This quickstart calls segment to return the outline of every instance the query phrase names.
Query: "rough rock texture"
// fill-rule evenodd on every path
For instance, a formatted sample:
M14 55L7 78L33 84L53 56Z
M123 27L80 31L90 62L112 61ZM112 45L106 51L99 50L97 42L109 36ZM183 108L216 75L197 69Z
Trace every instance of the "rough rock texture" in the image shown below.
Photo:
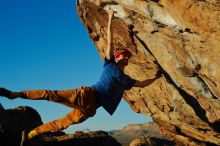
M112 24L113 42L113 47L128 47L133 55L125 72L132 77L136 79L142 80L153 77L159 69L165 75L149 86L144 88L133 88L125 93L124 97L134 111L151 116L155 122L159 125L161 133L171 139L180 144L189 145L220 145L220 63L219 59L220 55L220 5L219 0L122 0L77 0L78 13L90 36L97 48L102 59L107 42L107 31L108 15L105 10L110 9L116 11Z
M141 137L134 139L130 144L130 146L175 146L175 143L171 141L167 140L154 137L147 137L141 136Z
M55 133L50 133L39 136L33 139L28 143L27 142L27 146L76 146L74 145L81 146L121 146L114 138L108 135L109 134L103 131L96 131L94 132L90 132L86 133L82 132L78 132L74 134Z
M150 123L136 124L131 124L127 125L120 130L113 130L108 133L113 137L119 142L124 145L127 144L128 146L130 142L137 138L141 136L148 136L160 138L166 138L160 134L159 131L158 126L153 122L148 122Z
M9 109L5 110L0 103L0 145L3 146L19 146L20 144L21 138L21 134L22 130L30 130L41 124L43 124L39 115L35 110L30 107L20 107L13 109Z

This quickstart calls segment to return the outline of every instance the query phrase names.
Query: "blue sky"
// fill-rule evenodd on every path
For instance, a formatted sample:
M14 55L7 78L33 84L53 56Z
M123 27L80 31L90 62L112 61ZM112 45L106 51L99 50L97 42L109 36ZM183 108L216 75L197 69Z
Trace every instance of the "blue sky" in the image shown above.
M9 0L5 1L0 1L0 76L0 86L16 91L34 89L62 90L66 89L77 88L81 86L89 86L95 83L101 74L103 63L93 43L90 39L86 31L77 14L75 6L75 0ZM80 130L88 129L93 130L106 130L119 129L128 124L133 123L142 123L151 120L149 117L139 114L133 112L128 105L128 104L122 101L119 106L114 115L110 116L103 108L99 108L96 115L81 124L71 126L65 131L69 133ZM0 102L6 109L21 106L30 106L36 109L42 117L43 122L48 122L63 116L73 109L62 105L46 101L37 101L20 99L10 100L0 97Z

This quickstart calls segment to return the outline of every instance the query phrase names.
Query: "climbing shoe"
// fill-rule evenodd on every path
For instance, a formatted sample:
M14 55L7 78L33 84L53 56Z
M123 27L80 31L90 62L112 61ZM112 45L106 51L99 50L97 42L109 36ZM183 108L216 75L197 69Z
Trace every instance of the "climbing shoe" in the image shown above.
M12 99L10 96L12 92L4 88L0 88L0 96L2 96L6 97L10 99Z

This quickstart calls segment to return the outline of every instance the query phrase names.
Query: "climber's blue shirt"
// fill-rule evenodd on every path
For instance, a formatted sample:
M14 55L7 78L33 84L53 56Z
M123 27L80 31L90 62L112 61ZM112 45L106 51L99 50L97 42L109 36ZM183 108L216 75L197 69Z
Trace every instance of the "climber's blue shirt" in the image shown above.
M125 74L117 67L114 57L110 57L112 58L109 60L105 59L104 62L103 72L98 82L94 85L93 86L94 91L95 89L95 93L100 102L101 106L103 106L106 111L111 115L113 114L116 109L118 105L121 100L124 90L128 90L129 89L134 85L135 81L135 80L131 78L127 75Z

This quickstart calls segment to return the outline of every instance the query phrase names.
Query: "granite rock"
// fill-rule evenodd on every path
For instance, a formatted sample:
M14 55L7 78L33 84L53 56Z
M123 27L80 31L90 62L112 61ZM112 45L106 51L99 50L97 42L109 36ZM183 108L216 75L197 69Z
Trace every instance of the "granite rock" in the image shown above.
M220 5L219 0L113 0L77 0L78 15L86 28L90 37L93 41L102 59L107 45L107 31L108 15L106 11L110 9L115 11L114 17L112 21L113 47L124 47L129 49L132 54L127 68L125 69L125 73L135 79L142 80L154 77L158 70L163 73L163 77L159 79L149 86L144 88L136 88L134 87L130 90L125 92L124 97L132 109L136 112L151 116L153 120L157 123L162 134L174 141L186 145L220 145L220 69L220 63L218 60L220 56Z

